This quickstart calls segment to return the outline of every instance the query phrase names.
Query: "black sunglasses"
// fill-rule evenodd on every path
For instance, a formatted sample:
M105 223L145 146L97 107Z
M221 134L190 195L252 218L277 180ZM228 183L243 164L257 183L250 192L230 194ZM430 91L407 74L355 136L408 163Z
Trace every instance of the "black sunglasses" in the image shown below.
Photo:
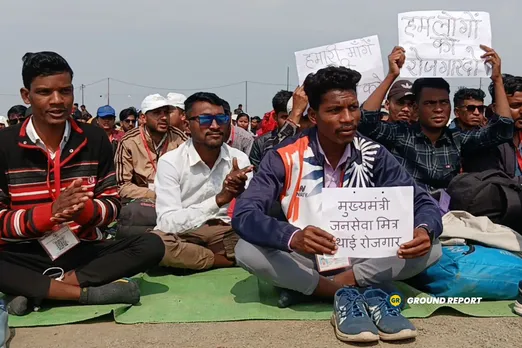
M486 106L484 105L468 105L464 107L464 105L462 108L466 108L467 111L471 113L475 112L476 108L479 112L480 113L484 113Z
M22 118L16 118L10 119L8 120L8 124L12 126L13 125L15 125L19 123L22 123L28 118L24 117Z

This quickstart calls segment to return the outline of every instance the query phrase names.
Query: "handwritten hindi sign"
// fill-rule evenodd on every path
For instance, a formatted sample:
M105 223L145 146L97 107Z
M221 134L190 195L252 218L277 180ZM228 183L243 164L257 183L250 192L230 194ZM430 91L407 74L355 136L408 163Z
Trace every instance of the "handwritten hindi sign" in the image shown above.
M296 62L300 86L308 75L328 66L343 66L358 71L362 76L361 80L358 87L358 98L360 102L365 101L384 79L384 73L382 61L381 52L378 36L377 35L359 39L347 41L325 46L295 52Z
M398 17L399 35L399 43L406 51L406 61L404 66L401 70L401 76L409 78L426 77L456 77L460 78L473 77L487 77L491 75L491 67L485 64L484 60L480 58L485 52L478 46L482 44L491 47L491 26L489 14L485 12L469 11L462 12L458 11L453 12L445 11L419 11L415 12L400 13Z
M323 197L322 209L323 223L321 228L335 236L338 248L335 258L380 258L396 256L400 245L413 239L414 222L413 217L413 187L384 187L382 188L324 188L322 193Z

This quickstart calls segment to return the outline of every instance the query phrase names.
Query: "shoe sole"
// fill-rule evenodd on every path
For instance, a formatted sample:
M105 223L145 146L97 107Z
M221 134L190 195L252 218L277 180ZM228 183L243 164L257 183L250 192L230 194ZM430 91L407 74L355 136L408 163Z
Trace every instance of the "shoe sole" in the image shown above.
M393 341L404 340L413 338L417 337L417 330L405 329L397 333L390 334L379 331L379 336L382 341Z
M514 311L514 312L520 316L522 316L522 304L518 302L515 302Z
M336 337L341 341L346 342L361 342L359 343L375 342L379 341L379 336L371 332L362 332L356 335L349 335L341 332L338 328L336 320L333 314L330 321L334 328Z

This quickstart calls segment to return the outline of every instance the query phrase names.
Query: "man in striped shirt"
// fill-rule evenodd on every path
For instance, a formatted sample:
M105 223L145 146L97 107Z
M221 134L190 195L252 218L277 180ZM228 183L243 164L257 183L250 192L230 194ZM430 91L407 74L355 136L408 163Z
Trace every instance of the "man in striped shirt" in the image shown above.
M23 123L7 128L0 140L0 292L13 296L7 307L12 314L23 315L30 307L38 308L44 299L74 301L84 304L138 303L140 298L139 288L135 282L118 279L131 276L158 264L164 254L164 245L159 237L149 234L119 241L104 241L100 228L109 224L117 217L120 206L115 177L111 146L102 129L75 122L70 116L74 98L72 81L73 71L65 60L54 52L27 53L23 59L23 86L21 93L24 103L32 105L33 115Z

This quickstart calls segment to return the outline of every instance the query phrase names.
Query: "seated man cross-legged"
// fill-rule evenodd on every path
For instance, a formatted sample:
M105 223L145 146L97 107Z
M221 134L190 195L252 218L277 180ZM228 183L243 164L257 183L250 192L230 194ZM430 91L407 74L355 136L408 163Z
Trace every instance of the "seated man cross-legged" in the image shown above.
M228 213L229 205L243 191L252 170L247 155L225 143L226 138L231 126L231 117L225 114L222 101L217 95L210 93L196 93L186 100L185 109L192 137L178 148L163 155L158 162L158 169L155 181L157 224L154 232L162 237L167 248L161 266L194 270L202 270L221 267L229 267L234 265L234 248L238 238L231 226Z
M414 180L389 152L381 145L362 136L356 132L361 113L356 93L356 88L361 76L358 72L342 67L328 67L308 76L303 85L310 104L309 117L316 126L286 140L267 153L249 186L236 202L232 225L241 238L236 247L236 262L246 270L282 289L279 306L284 307L314 297L335 298L333 322L339 339L349 341L374 341L380 338L392 340L416 336L415 328L390 305L385 292L379 289L367 290L364 294L356 288L388 283L413 277L437 261L442 254L438 238L442 231L442 224L438 208L426 192L417 186ZM414 186L414 239L400 246L397 256L373 259L350 259L352 267L329 277L318 273L314 255L335 254L337 247L333 236L312 224L320 218L322 187L392 187L397 186ZM288 222L281 221L268 215L272 202L279 199ZM298 194L303 188L311 188L306 195Z
M141 104L142 119L144 124L127 132L120 142L115 155L116 177L119 188L119 192L123 205L118 221L117 239L142 233L155 226L156 220L154 182L158 159L163 155L181 145L188 138L182 131L169 125L171 102L159 94L154 94L146 97Z
M159 263L164 255L164 245L159 237L148 234L118 241L104 241L100 228L108 225L117 217L120 205L116 184L111 144L101 128L76 122L70 117L74 99L72 82L73 71L62 57L52 51L25 55L22 71L24 86L21 90L22 99L32 106L33 115L23 123L6 129L0 138L0 232L0 292L9 296L8 309L11 314L21 315L40 306L43 299L73 301L88 305L123 303L136 304L141 299L137 282L120 279L143 272Z

